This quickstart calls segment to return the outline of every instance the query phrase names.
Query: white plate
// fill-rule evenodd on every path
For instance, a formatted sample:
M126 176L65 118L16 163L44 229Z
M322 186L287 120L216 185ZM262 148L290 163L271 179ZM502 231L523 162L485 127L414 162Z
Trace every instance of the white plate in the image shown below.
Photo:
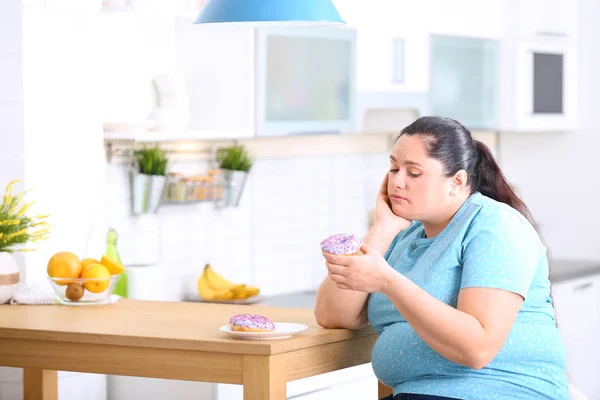
M309 328L304 324L281 322L274 322L275 327L275 331L271 332L243 332L231 330L230 325L225 325L219 328L219 330L237 338L256 340L270 340L288 338L295 334Z

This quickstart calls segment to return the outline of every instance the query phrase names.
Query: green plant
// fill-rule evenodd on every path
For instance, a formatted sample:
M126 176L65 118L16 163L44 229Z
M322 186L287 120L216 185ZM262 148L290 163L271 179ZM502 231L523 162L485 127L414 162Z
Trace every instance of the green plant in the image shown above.
M246 172L250 170L254 161L243 145L234 145L234 146L217 149L216 155L220 168L229 170L242 171Z
M12 186L19 180L16 180L9 183L6 188L0 207L0 252L6 252L11 253L15 252L34 251L33 247L26 248L22 247L15 248L15 246L20 246L41 241L47 239L50 230L46 221L49 215L38 215L30 216L27 213L34 202L23 204L24 192L18 194L13 196Z
M134 151L134 156L138 165L139 173L149 175L166 176L167 172L168 159L165 151L156 146L157 147L139 149Z

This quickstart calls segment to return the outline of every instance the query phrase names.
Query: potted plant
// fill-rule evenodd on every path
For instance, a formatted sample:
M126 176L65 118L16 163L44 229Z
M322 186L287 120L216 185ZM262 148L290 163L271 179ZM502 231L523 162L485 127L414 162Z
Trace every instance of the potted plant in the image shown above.
M134 155L136 168L131 174L132 194L132 203L133 213L137 215L156 212L160 203L166 183L168 160L166 152L157 146L150 148L146 147L134 151Z
M233 145L233 146L217 149L216 155L219 167L223 172L223 176L225 188L224 201L225 205L238 207L247 177L254 161L246 149L243 145Z
M24 203L24 192L13 195L13 185L19 181L15 180L8 184L0 203L0 304L5 303L12 298L18 287L20 280L19 268L11 253L17 252L34 251L34 245L43 240L47 239L49 229L46 221L49 215L30 215L30 210L33 202Z

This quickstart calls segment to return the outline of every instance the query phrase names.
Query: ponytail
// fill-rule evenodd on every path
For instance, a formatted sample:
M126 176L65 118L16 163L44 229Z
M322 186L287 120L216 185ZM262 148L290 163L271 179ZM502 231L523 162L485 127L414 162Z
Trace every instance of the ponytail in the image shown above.
M507 204L518 211L536 228L536 224L529 209L525 204L514 192L510 186L488 147L480 141L474 139L473 144L476 149L478 154L478 158L474 168L474 176L472 177L471 186L473 191L478 191L484 195L500 202Z

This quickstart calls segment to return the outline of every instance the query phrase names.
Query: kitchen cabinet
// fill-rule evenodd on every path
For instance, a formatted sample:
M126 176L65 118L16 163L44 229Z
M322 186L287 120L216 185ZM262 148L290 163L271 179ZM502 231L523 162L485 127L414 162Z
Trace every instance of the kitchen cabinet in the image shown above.
M506 20L510 17L508 3L506 0L426 0L421 3L426 3L427 26L430 34L455 36L474 37L492 39L498 39L502 38L506 30Z
M254 133L254 95L255 79L254 56L255 48L253 28L217 28L213 30L202 27L192 26L190 20L181 18L176 37L176 58L178 68L184 73L191 102L189 130L198 132L202 136L202 131L211 132L211 136L222 132L224 136L237 137L251 137ZM227 137L198 137L207 139Z
M428 78L429 52L429 37L426 24L426 6L424 2L404 0L372 0L368 2L352 0L339 0L334 2L347 25L357 28L357 91L392 92L427 92L429 85Z
M508 132L526 131L531 132L567 132L577 129L577 48L575 43L559 38L549 39L527 40L503 39L500 60L500 76L498 81L502 82L499 88L499 129Z
M509 17L506 22L508 28L502 44L499 81L502 82L499 94L499 129L506 132L569 132L577 129L577 88L578 84L577 49L577 24L578 2L569 0L511 0Z
M470 129L493 129L497 123L497 99L499 43L497 40L436 35L431 36L431 55L429 103L432 115L438 115L456 119Z
M552 289L558 324L566 348L568 361L568 375L573 385L581 391L590 399L600 399L600 385L597 378L597 367L600 356L600 313L594 310L600 302L600 274L568 280L554 284Z
M574 39L577 35L577 24L578 0L511 0L511 17L508 23L512 25L510 32L518 39L523 40L533 40L545 37L561 37Z
M197 137L203 139L245 138L255 136L279 136L300 133L355 132L356 74L356 32L352 27L303 29L286 28L191 27L184 24L177 30L177 65L184 72L191 101L191 109L188 130L194 132L222 132L222 136Z
M69 11L99 12L102 6L102 0L90 0L86 1L74 0L22 0L21 2L23 9L42 8Z

